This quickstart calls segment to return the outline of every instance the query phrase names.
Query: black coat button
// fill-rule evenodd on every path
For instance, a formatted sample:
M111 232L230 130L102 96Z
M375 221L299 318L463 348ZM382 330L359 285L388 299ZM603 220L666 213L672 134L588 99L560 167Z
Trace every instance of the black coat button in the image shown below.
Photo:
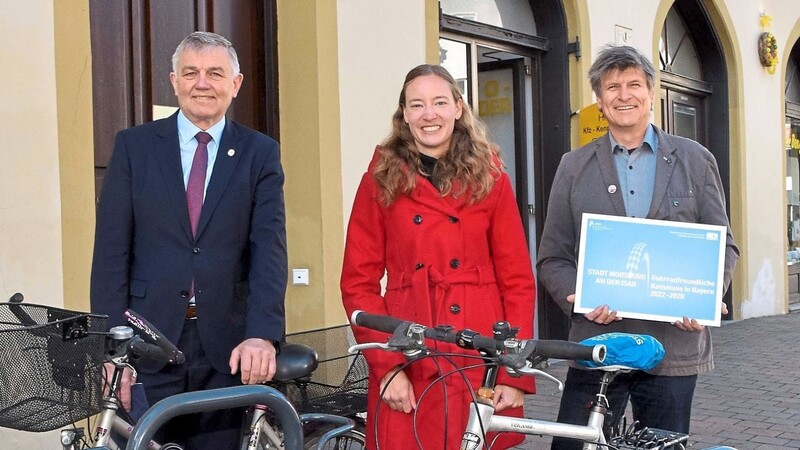
M450 262L450 267L454 269L457 269L460 265L460 261L457 259L452 259Z
M196 247L192 249L192 253L195 254L199 254L201 251L201 249Z
M181 299L182 298L188 298L189 294L189 292L184 290L180 292Z
M450 312L453 314L459 314L461 311L461 307L457 304L452 304L450 307Z
M452 216L448 218L449 222L454 223L456 223L460 220L456 217L452 217Z
M423 263L420 262L415 265L415 269L418 270L422 269L424 267L424 263Z
M413 219L414 223L418 225L422 223L423 221L423 219L421 215L415 215Z

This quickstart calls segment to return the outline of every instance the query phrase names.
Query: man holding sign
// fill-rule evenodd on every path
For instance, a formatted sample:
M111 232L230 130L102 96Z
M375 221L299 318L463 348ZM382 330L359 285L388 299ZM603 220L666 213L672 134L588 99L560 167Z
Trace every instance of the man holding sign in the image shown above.
M578 251L584 213L721 226L726 228L723 262L723 291L728 288L739 251L733 239L726 212L724 193L716 161L708 150L695 141L667 134L650 122L655 80L655 67L641 52L630 46L607 46L600 52L589 71L589 79L599 107L608 121L608 133L577 150L564 155L555 176L537 261L538 277L556 302L571 319L570 340L577 341L608 332L626 332L652 335L664 345L667 353L661 363L652 370L618 375L609 389L608 396L613 417L606 426L614 426L621 419L630 398L634 418L644 426L689 433L692 399L698 374L713 369L713 362L710 330L692 318L685 317L672 323L638 318L621 318L613 305L603 304L585 313L573 312L578 275ZM558 419L562 423L585 424L588 418L587 404L593 400L601 373L571 367L568 372ZM632 283L641 283L643 278L632 271L604 277L624 288ZM581 448L581 442L555 438L553 449ZM668 292L668 277L663 277L661 292ZM695 280L687 275L680 280Z

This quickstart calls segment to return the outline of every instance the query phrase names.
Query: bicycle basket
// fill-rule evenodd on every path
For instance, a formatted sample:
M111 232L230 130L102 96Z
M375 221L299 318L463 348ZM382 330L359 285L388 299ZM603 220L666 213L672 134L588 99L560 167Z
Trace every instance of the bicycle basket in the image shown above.
M0 303L0 386L0 427L34 432L49 431L99 413L102 398L101 371L104 355L104 335L106 331L106 317L41 305L29 304Z
M322 329L296 333L287 336L287 342L304 344L317 350L319 357L319 365L308 383L291 383L283 387L287 396L300 413L320 413L344 416L351 416L366 411L366 401L368 369L363 355L349 355L347 349L355 342L349 324Z

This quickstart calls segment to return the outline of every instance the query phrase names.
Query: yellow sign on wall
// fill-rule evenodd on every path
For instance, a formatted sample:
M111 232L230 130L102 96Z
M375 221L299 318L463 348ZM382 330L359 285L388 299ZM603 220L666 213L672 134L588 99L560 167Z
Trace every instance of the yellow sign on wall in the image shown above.
M502 96L498 95L501 91L499 81L490 79L485 81L483 88L483 94L482 98L479 102L479 116L483 117L488 116L504 115L512 113L512 104L510 94L511 90L509 86L505 86L502 90L504 91Z
M579 127L579 145L582 146L605 134L608 130L608 124L604 115L600 110L595 102L581 109L578 113Z

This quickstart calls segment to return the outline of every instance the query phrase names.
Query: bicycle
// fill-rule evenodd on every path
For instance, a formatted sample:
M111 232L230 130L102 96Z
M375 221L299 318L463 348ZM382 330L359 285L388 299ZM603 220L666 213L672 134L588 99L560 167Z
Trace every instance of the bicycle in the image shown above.
M140 333L134 336L133 328L124 326L105 331L106 317L47 306L21 303L24 297L18 293L13 295L8 303L0 303L0 344L5 349L0 356L0 382L4 387L0 397L0 426L31 432L50 431L72 423L74 425L61 431L61 445L64 450L76 450L80 448L121 448L111 434L129 440L135 428L122 409L116 395L124 368L135 366L135 361L141 358L176 364L183 361L183 354L148 322L131 310L125 311L129 321ZM301 344L286 344L281 347L274 382L287 385L303 383L318 366L316 350ZM293 405L291 412L301 423L322 422L332 424L313 434L305 448L324 448L325 444L355 441L351 435L356 424L353 419L327 414L304 414L298 417ZM248 429L243 439L243 446L254 444L256 448L283 448L285 439L282 422L275 422L276 414L264 405L258 404L261 412L253 421L259 427ZM225 396L235 396L236 392L224 393L206 391L196 396L211 402L198 402L204 407L226 408L229 401ZM74 423L96 415L97 419L91 440ZM101 379L102 363L109 360L115 367L104 393ZM180 450L179 445L148 440L146 447L150 450ZM291 403L275 388L269 387L270 392L279 397L278 406ZM306 437L305 432L301 436L300 445ZM14 368L7 373L2 368Z
M492 447L485 437L488 432L514 432L530 435L558 436L584 441L583 450L610 449L615 450L634 449L685 450L689 436L682 433L652 428L643 428L636 424L616 430L607 438L604 433L604 423L608 412L607 389L614 376L620 372L641 369L627 364L601 365L607 357L617 362L627 361L624 354L608 354L609 349L604 345L585 345L568 341L515 339L513 330L508 322L498 322L494 327L495 337L485 337L469 329L457 330L445 325L430 328L423 325L391 317L356 311L350 316L352 324L391 334L387 343L367 343L351 346L352 352L375 348L390 351L402 351L412 361L434 354L425 343L426 339L453 344L463 349L478 351L485 367L481 388L475 392L460 449L471 450ZM542 377L555 382L563 389L563 384L557 379L536 368L549 359L557 359L594 362L598 370L604 371L595 399L591 406L589 419L587 425L574 425L542 420L496 415L492 400L496 381L496 374L501 366L512 374ZM730 447L718 446L711 448L736 450Z
M348 351L349 345L355 343L349 324L288 334L282 348L287 345L316 349L317 363L312 373L273 380L269 385L275 388L290 400L302 418L308 419L304 428L305 448L314 448L325 442L324 449L352 450L363 449L366 441L364 416L366 409L367 367L362 354L351 355ZM256 406L251 413L249 436L254 437L253 430L259 427L257 422L265 419L263 408ZM354 424L352 429L332 435L343 418L352 420ZM259 442L266 442L274 446L265 448L282 448L277 442L276 436L270 436L268 427ZM242 450L257 450L252 444Z
M330 414L319 413L298 415L293 405L279 390L281 386L300 386L301 391L319 365L317 352L311 347L294 343L282 343L276 359L276 372L267 392L270 398L277 397L277 404L247 402L247 395L240 397L236 389L220 389L197 392L189 397L196 404L183 412L198 412L201 405L204 410L221 409L252 405L248 411L249 425L243 432L242 449L263 450L274 448L302 448L293 446L294 438L287 439L284 425L289 414L289 423L293 424L297 420L302 425L313 423L324 423L323 432L307 433L301 428L301 444L303 449L343 448L342 444L354 442L352 434L356 424L351 418ZM143 318L130 310L125 313L130 324L139 330L157 346L157 351L151 348L147 355L142 355L139 345L121 345L125 350L124 355L109 359L114 363L115 369L109 392L115 392L123 369L137 356L172 364L183 363L182 353L157 330ZM114 450L118 444L106 438L106 430L112 429L128 441L132 437L135 427L120 417L117 398L108 396L104 400L104 406L95 435L95 446L106 446ZM155 441L148 439L147 450L179 450L180 446L171 443L160 445ZM286 409L285 405L291 406L291 411L278 414L280 408ZM231 403L241 398L246 401L241 404ZM65 447L64 450L78 450L74 447Z

